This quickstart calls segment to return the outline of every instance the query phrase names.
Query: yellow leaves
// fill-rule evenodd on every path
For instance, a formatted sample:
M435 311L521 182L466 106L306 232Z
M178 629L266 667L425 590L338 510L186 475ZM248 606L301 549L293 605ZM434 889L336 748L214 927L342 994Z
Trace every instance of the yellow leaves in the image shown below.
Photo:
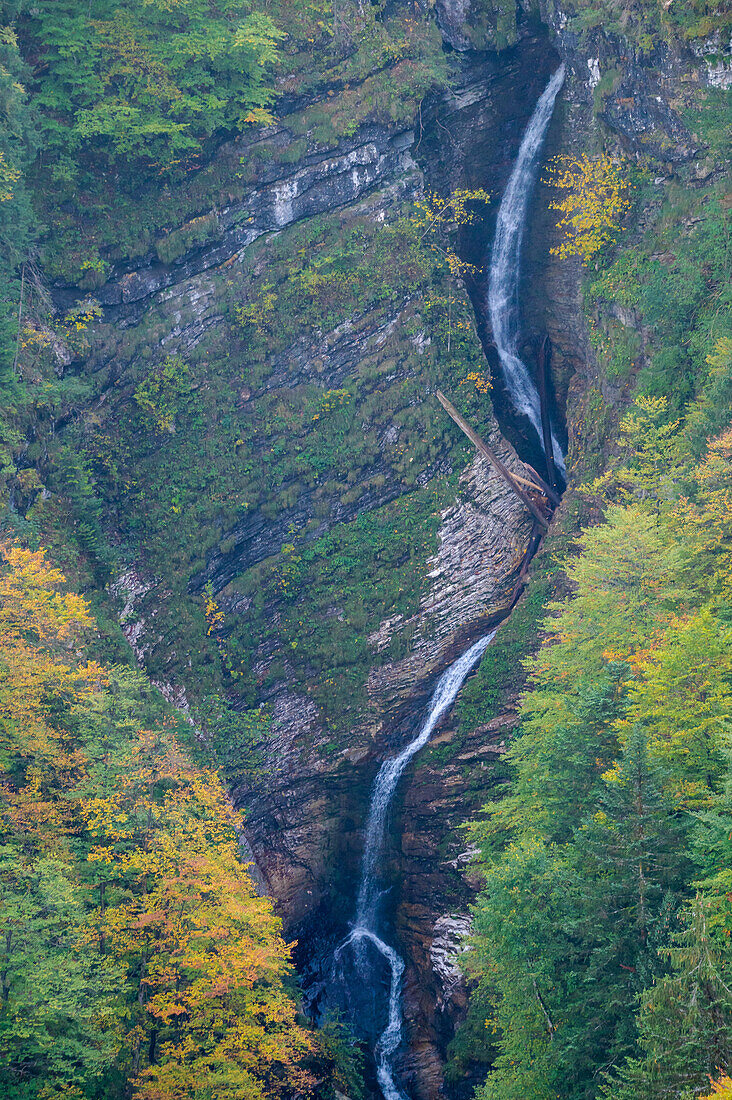
M718 374L726 371L732 358L732 337L722 336L716 342L713 350L706 358L706 363L710 366L712 374Z
M705 609L668 632L664 644L656 649L642 665L643 675L629 689L628 722L643 721L649 733L649 746L653 754L664 759L670 769L677 800L688 808L699 808L709 795L708 777L717 770L715 759L724 750L727 730L732 714L732 631L724 627Z
M0 645L3 639L11 639L18 642L23 639L42 645L49 645L53 643L76 644L85 628L89 628L92 623L87 604L82 597L71 593L61 594L57 589L66 582L61 572L48 566L43 549L36 552L0 544L0 558L4 564L0 569Z
M180 400L191 390L188 364L178 355L168 355L162 363L154 368L137 386L133 396L148 421L161 433L174 431L174 420Z
M102 847L97 847L91 849L87 855L87 861L90 863L104 864L111 865L114 861L114 856L110 849Z
M469 274L473 275L478 273L480 269L475 265L461 259L452 249L448 248L445 252L445 259L451 274L456 277L463 277Z
M250 125L271 125L275 120L273 113L265 108L250 108L242 118L242 123Z
M266 335L270 329L270 324L273 318L277 297L272 284L265 284L256 300L237 307L235 312L239 324L246 328L250 326L260 335Z
M0 203L12 200L14 194L13 187L21 177L21 172L13 168L8 163L6 158L4 152L0 151Z
M623 219L630 208L629 183L621 174L620 167L604 153L594 158L584 154L577 158L565 155L555 158L550 166L550 174L546 181L563 193L561 197L551 202L550 208L564 215L557 224L564 234L564 238L558 247L551 249L552 253L563 258L579 256L585 264L598 252L615 238Z
M208 636L217 631L219 627L223 624L225 617L214 598L210 583L206 585L204 592L205 596L205 602L204 613L207 625L207 634Z
M457 189L444 198L437 193L430 193L422 200L418 200L415 204L418 214L411 220L419 228L432 228L438 224L456 227L468 224L474 220L475 214L468 204L480 202L487 203L491 197L484 189Z
M472 264L459 258L452 247L444 247L440 238L445 231L453 231L474 221L475 213L470 204L490 202L490 194L481 188L474 190L455 190L445 197L433 192L415 203L417 212L411 219L413 225L418 229L423 229L419 240L429 239L431 249L442 254L451 274L456 277L463 277L468 274L476 274L479 269Z
M711 1092L701 1099L703 1100L732 1100L732 1079L726 1073L722 1073L719 1079L716 1081L710 1078Z
M134 972L143 960L139 995L141 1034L160 1033L162 1041L154 1063L141 1069L134 1083L137 1100L211 1095L232 1099L244 1095L261 1098L273 1064L279 1083L267 1088L266 1096L285 1094L296 1084L307 1091L308 1080L297 1063L310 1049L310 1037L296 1022L295 1007L281 984L291 965L270 901L257 896L239 856L237 829L241 822L215 772L194 766L172 738L154 731L140 731L125 760L117 762L121 773L109 796L89 798L81 807L90 828L103 839L88 858L104 871L105 881L117 882L119 901L100 914L100 936L117 957L129 957ZM122 837L117 826L127 821L131 829ZM248 1092L239 1091L246 1080Z
M72 773L82 765L80 753L66 744L64 736L49 719L48 699L72 709L79 705L106 682L104 670L95 662L77 663L76 649L92 622L86 603L80 596L58 591L64 580L63 574L48 565L43 551L36 552L0 545L0 724L0 746L40 775L49 772ZM25 814L26 826L38 834L42 821L31 813L31 802L39 800L42 783L38 778L39 787L33 797L29 786L6 796L17 821Z
M350 402L352 396L349 390L341 388L337 389L330 389L324 392L320 398L319 413L313 417L314 420L318 419L320 415L326 414L335 410Z
M64 338L68 339L74 334L85 330L92 323L102 317L102 309L99 303L91 299L75 307L67 313L58 327L59 334Z
M95 967L113 967L125 1029L126 1062L138 1065L133 1086L138 1100L235 1100L311 1093L311 1081L298 1063L312 1052L310 1036L296 1021L296 1007L283 985L291 970L289 951L269 901L258 896L241 860L237 829L242 825L215 770L195 766L167 727L134 731L134 709L126 712L138 674L81 661L76 649L91 620L84 600L61 591L63 575L49 566L43 554L3 546L0 585L0 747L13 761L16 771L0 778L0 808L3 829L29 852L54 859L76 852L88 910L78 918L73 935ZM117 687L114 699L100 695L108 679ZM220 614L210 593L209 618ZM88 741L78 736L91 726Z
M473 371L467 374L465 378L460 380L460 386L472 383L475 387L476 391L482 394L488 394L492 387L491 382L481 372Z

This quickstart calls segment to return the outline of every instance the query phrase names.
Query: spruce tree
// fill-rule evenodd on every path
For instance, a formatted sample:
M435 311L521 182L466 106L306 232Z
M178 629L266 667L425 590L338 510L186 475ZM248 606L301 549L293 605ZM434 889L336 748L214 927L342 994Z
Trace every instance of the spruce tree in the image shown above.
M642 990L664 971L657 950L666 939L670 915L677 904L675 893L683 881L688 862L682 852L682 825L668 796L664 793L661 776L648 755L645 730L638 724L632 728L619 763L603 777L603 788L597 797L596 806L578 832L575 841L586 891L583 932L588 953L582 979L585 987L582 1030L598 1064L614 1062L632 1052L636 1036L633 1009Z
M629 1060L617 1075L608 1079L602 1094L610 1100L679 1100L683 1097L699 1095L708 1090L709 1079L732 1068L732 996L728 970L719 951L714 945L709 926L709 902L698 893L688 913L685 928L674 935L674 944L661 952L670 962L672 974L659 980L643 995L639 1020L641 1056Z

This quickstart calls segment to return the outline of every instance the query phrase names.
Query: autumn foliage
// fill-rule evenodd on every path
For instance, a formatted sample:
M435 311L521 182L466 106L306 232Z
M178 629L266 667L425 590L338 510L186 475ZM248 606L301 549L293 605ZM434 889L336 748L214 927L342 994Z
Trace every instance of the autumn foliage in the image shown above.
M594 158L584 154L578 157L562 155L552 160L547 181L561 193L549 207L563 215L556 224L563 235L561 243L550 251L562 258L577 256L585 263L615 239L622 226L622 222L630 207L628 182L615 162L604 153Z
M133 1095L141 1100L254 1100L309 1092L309 1076L300 1064L312 1052L310 1034L297 1024L295 1004L285 988L292 968L270 901L259 897L239 857L238 818L215 771L195 764L176 736L176 718L167 716L142 676L129 668L104 668L84 657L84 644L93 624L83 599L63 591L64 576L49 566L43 553L5 547L0 574L0 995L0 1071L10 1098Z
M473 827L485 880L474 909L474 935L465 963L476 984L472 1007L491 1068L478 1100L576 1100L590 1096L611 1100L690 1100L693 1096L729 1097L732 1060L732 812L729 742L732 707L732 436L728 429L709 442L701 461L687 452L685 426L670 413L667 399L640 396L620 423L618 457L608 474L582 490L590 498L602 492L605 519L584 529L565 568L573 593L551 606L543 626L551 641L530 662L530 681L521 706L521 729L505 753L513 783Z
M718 1080L710 1080L711 1090L702 1100L732 1100L732 1079L724 1073Z
M461 259L450 244L445 244L445 234L454 234L459 228L472 223L476 215L476 205L489 203L491 196L484 189L466 190L454 190L444 197L436 193L429 193L415 204L416 210L411 223L421 232L420 239L425 241L432 252L440 253L453 276L463 276L467 274L476 274L478 269L466 261Z

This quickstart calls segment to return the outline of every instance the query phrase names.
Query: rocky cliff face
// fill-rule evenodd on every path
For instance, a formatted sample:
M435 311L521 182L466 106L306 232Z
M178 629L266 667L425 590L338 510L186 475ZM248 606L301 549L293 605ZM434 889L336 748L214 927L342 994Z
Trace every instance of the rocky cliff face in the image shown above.
M396 929L400 942L409 945L410 964L404 978L404 1009L413 1039L399 1067L411 1095L422 1099L442 1093L445 1051L466 1006L467 994L458 961L470 923L469 908L478 882L470 870L471 851L461 827L492 797L503 778L499 762L516 721L514 710L507 706L498 718L471 731L467 736L458 737L455 724L450 722L435 740L427 758L418 765L404 793L399 861L403 875ZM478 1079L461 1081L461 1092L467 1095ZM502 644L500 629L495 644Z
M282 229L296 221L350 205L382 183L399 180L403 191L409 192L409 178L415 166L409 151L414 143L414 133L376 125L360 127L355 137L338 142L336 149L315 149L292 164L285 161L295 137L285 125L267 130L267 147L278 152L280 159L257 173L257 186L246 190L238 201L230 201L199 216L199 220L208 217L207 241L197 248L184 250L176 259L163 263L165 237L158 242L158 247L130 270L119 263L95 296L104 307L131 307L167 288L188 286L187 281L236 257L262 235ZM262 143L262 138L252 143L241 138L223 147L216 155L219 162L232 168L250 159ZM127 308L106 315L127 324L141 320L141 309ZM185 224L176 231L185 235Z
M117 259L94 296L102 310L83 348L58 368L82 372L92 393L66 435L86 458L103 501L105 527L127 565L111 590L135 655L172 702L198 715L207 696L225 692L233 711L265 707L243 754L257 763L241 771L233 741L223 752L236 802L246 813L246 837L262 885L276 900L289 935L299 937L299 962L310 977L347 924L353 905L369 786L382 759L401 744L418 719L436 677L473 639L507 615L533 526L524 508L493 470L466 445L433 400L438 385L467 402L471 418L511 470L527 473L482 396L461 388L470 369L486 370L466 295L405 235L380 252L380 232L397 232L406 202L434 189L478 186L500 195L532 106L556 60L541 35L532 32L503 59L484 53L454 63L454 90L427 104L415 127L364 124L344 138L324 142L298 133L299 105L255 141L234 140L218 152L214 176L234 179L160 237L144 255ZM469 805L479 805L495 780L491 763L500 752L501 730L478 730L451 760L439 756L409 776L402 792L410 826L395 816L395 915L398 938L409 964L406 995L410 1045L403 1070L420 1098L439 1092L444 1048L465 998L450 955L471 893L460 874L465 857L454 830ZM74 287L55 287L59 305L79 299ZM484 248L492 231L490 215L478 228ZM207 622L203 613L211 600L222 617Z
M441 1058L466 995L455 964L462 931L469 923L468 906L472 892L469 863L457 826L490 797L491 784L500 783L500 769L495 763L516 720L512 702L505 702L498 716L466 737L447 727L440 736L439 752L422 763L404 785L401 849L394 856L402 892L395 923L411 963L405 982L405 1011L412 1028L412 1044L400 1068L414 1095L427 1098L442 1090ZM541 11L552 32L552 46L569 67L568 79L548 143L548 155L561 150L591 150L600 140L630 156L655 157L661 177L676 174L700 185L713 170L705 166L707 151L684 122L683 111L700 89L714 86L727 62L700 46L688 52L663 45L646 55L619 32L606 34L599 26L584 34L572 29L570 16L557 5L546 5ZM580 480L586 472L601 469L612 446L613 424L627 399L627 390L610 378L592 346L584 320L579 269L556 261L548 251L556 242L547 186L539 183L527 239L522 296L524 357L531 364L540 335L548 331L554 346L553 377L558 407L567 409L570 478ZM442 17L456 49L469 50L469 20L465 4L443 5ZM462 149L454 163L446 158L453 179L475 181L469 150ZM555 520L554 540L562 538L561 528L571 531L572 492ZM471 233L464 243L464 254L473 260L485 248L482 234ZM650 339L631 310L624 313L621 325L637 330L643 347ZM502 418L502 429L522 446L510 418ZM609 418L597 424L597 402L607 409ZM490 334L484 333L487 357L491 360ZM480 285L472 289L479 307Z
M368 674L368 710L351 728L347 747L331 760L322 752L328 740L305 696L289 696L275 705L282 708L270 756L279 777L265 791L241 790L237 796L249 808L248 833L269 885L300 939L299 959L314 1000L327 973L329 952L347 929L360 857L360 838L371 780L384 756L400 746L418 719L436 675L488 625L499 621L508 611L532 524L507 488L482 460L474 460L459 477L456 499L442 509L436 551L427 562L427 586L413 614L389 614L369 636L374 662ZM395 926L399 947L407 960L404 1003L409 1043L399 1070L412 1095L429 1100L442 1092L445 1052L467 999L455 960L459 939L468 924L467 908L476 885L464 876L469 859L459 826L487 800L501 773L495 768L515 719L510 711L456 743L455 729L446 729L434 741L436 753L405 775L400 805L395 809L392 863ZM490 55L468 59L462 66L453 91L426 109L415 154L433 188L483 187L499 196L509 173L527 117L557 59L541 37L528 37L522 48L500 62ZM542 256L535 299L555 280L554 310L535 311L536 325L550 325L565 378L584 353L584 333L577 309L578 285L543 260L551 232L545 220L532 235L535 254ZM466 240L466 252L482 263L493 231L491 214ZM521 470L514 450L493 424L484 434L511 468ZM379 659L401 637L407 639L407 654L396 662ZM560 142L561 123L550 140ZM518 446L527 444L516 432Z
M76 427L75 443L90 456L101 487L112 456L124 472L126 489L109 488L104 521L130 564L111 590L138 658L175 704L196 710L204 694L224 688L234 708L266 707L255 737L256 766L241 773L232 744L224 754L237 804L246 812L246 836L264 888L275 897L306 973L314 972L351 916L370 783L382 759L400 745L418 718L436 677L458 652L508 612L531 532L530 516L498 476L466 446L431 397L438 384L459 397L469 369L486 370L466 296L437 269L398 267L399 239L379 269L379 227L398 226L404 204L429 188L484 187L498 195L506 181L524 124L555 60L542 37L531 33L504 61L486 53L455 65L455 90L426 107L415 128L366 125L339 141L302 140L288 114L258 142L235 141L219 151L218 179L249 157L251 179L164 235L143 258L118 260L95 296L103 311L79 360L94 391ZM403 788L410 819L393 871L405 886L396 914L399 941L409 962L407 1003L410 1031L406 1072L420 1098L437 1095L446 1041L465 998L450 956L470 892L461 878L462 849L451 831L467 808L486 798L502 735L478 731L454 759L417 770ZM483 397L472 395L471 417L510 469L526 472ZM153 425L138 411L158 383L160 361L166 365L171 416ZM344 240L372 263L321 287ZM209 599L224 616L210 629L202 614ZM69 304L73 288L56 287L58 302ZM437 847L445 857L427 874ZM345 281L351 298L337 298ZM265 143L268 158L252 156Z

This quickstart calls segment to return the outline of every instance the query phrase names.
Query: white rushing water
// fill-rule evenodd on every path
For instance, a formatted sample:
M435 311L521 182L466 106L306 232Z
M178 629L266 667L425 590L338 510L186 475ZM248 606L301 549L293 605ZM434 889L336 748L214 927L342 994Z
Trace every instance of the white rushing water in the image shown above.
M379 902L383 894L378 873L385 842L387 812L401 776L410 760L426 745L440 719L452 705L466 677L479 660L495 634L494 630L474 644L451 665L441 677L430 700L426 718L417 735L400 754L383 762L374 782L366 826L360 883L353 929L336 951L336 960L349 945L354 945L364 980L368 977L362 949L370 943L387 962L390 970L390 982L387 1025L379 1037L374 1052L378 1082L385 1100L405 1100L405 1095L394 1080L392 1059L402 1039L401 986L404 963L396 951L377 935Z
M518 354L520 261L529 201L537 176L540 152L552 115L556 98L564 80L565 69L562 65L551 78L539 100L524 133L517 158L500 205L491 257L487 296L488 311L507 390L517 411L527 416L536 431L543 451L543 440L539 394L528 370ZM564 458L559 444L552 430L552 446L554 461L561 471L566 474Z

